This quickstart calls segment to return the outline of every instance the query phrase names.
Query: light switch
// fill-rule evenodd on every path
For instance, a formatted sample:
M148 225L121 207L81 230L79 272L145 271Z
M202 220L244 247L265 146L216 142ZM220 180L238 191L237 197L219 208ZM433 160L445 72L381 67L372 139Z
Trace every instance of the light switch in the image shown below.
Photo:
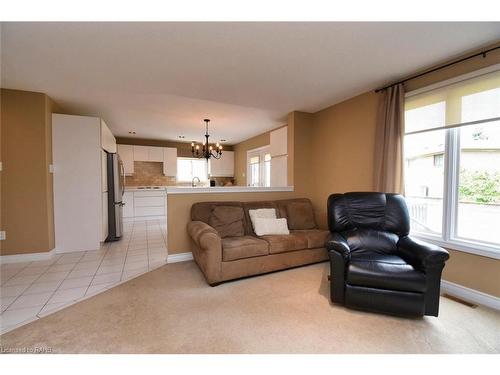
M49 173L54 173L54 165L53 164L49 164Z

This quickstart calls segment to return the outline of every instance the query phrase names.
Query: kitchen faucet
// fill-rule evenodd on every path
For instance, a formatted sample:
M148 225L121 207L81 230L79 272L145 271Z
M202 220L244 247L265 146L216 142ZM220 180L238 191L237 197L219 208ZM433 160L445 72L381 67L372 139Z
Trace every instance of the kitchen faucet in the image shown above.
M199 184L201 182L199 178L195 176L194 178L193 176L192 183L192 187L196 187L197 185L195 182L195 178Z

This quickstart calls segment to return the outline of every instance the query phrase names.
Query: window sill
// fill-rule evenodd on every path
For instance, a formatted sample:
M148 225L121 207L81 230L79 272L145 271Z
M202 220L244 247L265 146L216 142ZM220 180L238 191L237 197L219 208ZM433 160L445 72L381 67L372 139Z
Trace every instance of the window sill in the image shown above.
M472 254L490 258L500 260L500 249L482 244L476 244L463 241L451 240L445 241L434 236L430 236L418 233L413 234L409 234L413 237L443 247L447 249L459 251Z

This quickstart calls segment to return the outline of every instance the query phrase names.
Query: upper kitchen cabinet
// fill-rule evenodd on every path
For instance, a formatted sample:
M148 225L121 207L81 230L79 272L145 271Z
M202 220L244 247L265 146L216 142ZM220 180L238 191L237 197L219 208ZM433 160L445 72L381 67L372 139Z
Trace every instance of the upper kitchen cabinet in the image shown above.
M117 144L117 152L119 155L124 167L125 173L125 175L129 175L129 176L134 174L134 146L130 145Z
M210 173L211 177L234 177L234 151L223 151L221 159L217 159L211 158L210 161Z
M149 147L148 150L148 161L157 162L163 162L164 160L164 152L163 147Z
M287 155L288 152L287 147L287 126L280 128L275 130L270 133L270 149L271 157Z
M133 147L133 151L134 161L149 161L149 146L140 146L134 145Z
M282 187L288 185L287 176L288 155L287 126L275 130L270 133L271 173L270 186L275 187Z
M164 162L164 156L163 147L147 146L141 146L133 145L134 156L134 160L137 161Z
M117 151L117 146L115 137L113 135L108 127L105 122L101 119L100 121L101 135L101 147L106 151L110 153L116 153Z
M163 149L162 147L163 155L163 172L165 176L171 176L175 177L177 174L177 148L168 147L164 147Z

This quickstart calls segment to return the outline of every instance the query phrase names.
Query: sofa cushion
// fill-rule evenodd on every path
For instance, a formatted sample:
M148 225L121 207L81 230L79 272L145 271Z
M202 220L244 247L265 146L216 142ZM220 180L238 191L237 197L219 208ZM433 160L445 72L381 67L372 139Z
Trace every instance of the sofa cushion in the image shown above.
M268 255L269 253L269 246L267 241L251 236L243 236L239 237L228 237L222 239L222 245L223 261L231 261L239 259Z
M251 221L252 227L255 231L256 224L255 223L257 219L261 218L276 219L277 217L275 208L261 208L259 209L250 209L248 212Z
M221 238L243 236L244 234L244 230L243 219L244 215L242 207L226 206L216 206L213 210L209 219L209 225L216 229L219 234Z
M277 209L277 205L275 201L254 201L250 202L242 202L245 214L245 235L255 235L252 225L249 213L249 210L252 210L266 208L272 208ZM277 210L277 217L279 217Z
M293 201L287 204L287 209L288 223L289 229L293 230L297 230L316 229L316 224L313 209L311 203L307 201L302 201L293 202Z
M220 202L202 202L194 203L191 208L191 221L201 221L209 225L209 220L211 215L214 208L218 206L230 206L243 207L242 202L228 201L224 201Z
M264 218L256 218L254 222L254 230L257 236L272 235L286 235L290 234L287 223L287 219L283 218L276 219Z
M308 241L306 233L296 232L288 235L268 235L260 237L269 243L269 253L272 254L280 253L299 250L307 249Z
M307 238L307 248L311 249L316 248L321 248L325 247L325 243L327 240L330 233L328 230L313 229L309 230L297 230L290 232L294 234L296 233L300 233L304 234Z
M383 289L413 292L424 292L426 288L425 279L425 275L415 269L398 256L382 254L374 252L370 253L353 253L347 270L347 283L353 285Z

